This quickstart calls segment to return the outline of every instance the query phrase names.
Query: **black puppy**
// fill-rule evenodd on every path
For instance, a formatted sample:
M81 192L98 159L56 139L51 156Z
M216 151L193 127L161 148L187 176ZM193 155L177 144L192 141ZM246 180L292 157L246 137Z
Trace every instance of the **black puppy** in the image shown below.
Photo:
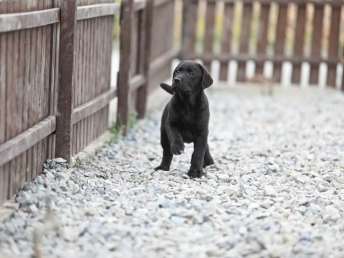
M191 165L188 174L191 178L200 177L203 175L203 168L214 163L209 150L208 143L209 109L208 100L203 90L212 85L213 80L205 68L201 64L190 61L184 61L179 64L174 71L173 76L173 82L172 86L162 83L161 87L174 96L172 98L165 108L162 116L161 127L161 143L163 150L163 156L161 164L155 170L169 170L173 155L179 155L183 153L184 149L184 143L194 143L194 151L192 156Z

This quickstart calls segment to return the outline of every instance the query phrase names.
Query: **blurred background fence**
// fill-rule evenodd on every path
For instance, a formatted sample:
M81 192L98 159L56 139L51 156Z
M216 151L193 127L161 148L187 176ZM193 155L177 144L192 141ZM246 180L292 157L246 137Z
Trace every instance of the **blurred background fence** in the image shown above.
M303 84L328 86L333 87L342 87L343 80L340 78L343 61L344 46L343 41L343 0L243 0L239 1L231 0L190 0L184 2L182 44L181 59L198 59L204 62L207 67L216 70L219 80L224 81L229 80L243 82L258 75L270 78L277 83L284 81L288 84L298 85Z
M278 83L287 80L290 85L322 85L344 89L343 70L344 29L343 0L217 0L125 0L121 2L109 0L0 0L0 204L14 195L25 183L41 173L44 161L49 158L62 157L69 160L105 132L115 120L118 128L125 133L132 113L139 118L144 118L147 104L151 92L157 88L158 83L170 77L172 59L198 59L206 65L216 79L229 82L249 81L256 76L269 78ZM117 106L114 113L109 104L115 101ZM110 66L118 62L118 74Z

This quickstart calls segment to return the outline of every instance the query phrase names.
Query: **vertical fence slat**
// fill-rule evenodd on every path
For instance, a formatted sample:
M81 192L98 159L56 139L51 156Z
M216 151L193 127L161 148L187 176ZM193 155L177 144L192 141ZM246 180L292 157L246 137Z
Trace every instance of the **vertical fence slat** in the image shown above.
M123 128L123 133L126 134L127 130L129 111L129 95L130 61L130 57L132 41L132 31L133 9L133 0L129 0L122 3L121 16L122 14L121 21L120 44L120 54L121 52L120 60L120 64L121 70L119 74L117 88L118 93L117 120L117 127Z
M74 38L75 24L76 2L75 0L71 0L69 1L62 1L61 8L61 23L60 54L59 77L59 84L58 109L56 133L57 137L56 146L56 152L57 156L70 160L71 156L71 133L72 127L71 123L72 105L73 70L74 62Z
M231 53L232 43L233 32L234 10L234 3L225 3L224 9L223 22L223 29L221 45L221 54L227 54ZM219 76L221 81L227 81L228 77L228 62L221 62L220 65L220 74Z
M263 3L259 6L261 7L260 12L259 22L258 26L257 53L258 56L266 56L267 54L268 39L269 23L269 19L271 3ZM258 75L263 75L264 69L264 62L256 62L255 74Z
M27 127L27 119L26 112L27 104L26 106L27 100L27 98L25 93L26 89L26 67L25 63L27 59L26 58L26 50L27 52L26 43L26 31L21 31L19 35L20 35L20 43L19 47L20 53L19 67L22 69L20 69L19 78L20 82L21 100L20 114L21 114L20 118L21 122L21 131L23 131L28 128ZM22 153L20 156L21 162L19 172L19 187L23 186L25 182L26 170L26 153ZM21 4L21 8L22 10L26 9L26 4Z
M274 55L276 56L280 56L280 57L285 55L285 43L287 28L287 19L288 5L285 3L280 3L278 9L278 13L277 24L275 42L275 50ZM280 82L281 80L281 75L283 62L274 62L273 72L274 76L273 76L275 81Z
M306 24L306 3L302 3L297 5L297 12L296 25L296 30L294 39L293 52L293 56L296 57L303 57L304 55L305 34ZM299 62L297 63L293 63L292 73L292 77L291 79L293 84L299 84L301 80L301 74L302 64L303 63Z
M207 2L206 15L205 33L204 46L204 52L206 56L211 56L213 53L214 33L215 29L215 6L216 8L215 2ZM207 70L211 72L211 61L205 61L204 64Z
M341 86L341 90L344 91L344 65L342 65L342 69L343 67L342 71ZM343 45L342 51L342 55L344 55L344 47Z
M324 5L322 4L315 4L314 16L313 21L313 28L312 39L311 54L312 58L320 59L321 55L322 45L323 26L324 10ZM319 70L320 60L318 64L312 63L310 66L310 85L314 85L318 84L319 74Z
M243 13L241 22L240 33L240 48L239 50L240 54L246 55L249 54L249 50L251 33L252 13L253 9L253 4L250 2L244 2L243 5ZM238 61L238 63L237 80L241 82L246 80L246 61Z
M198 0L191 0L187 1L183 1L183 22L182 51L181 56L192 54L191 55L195 53L196 48L195 43L196 45L196 34L197 30L198 12Z
M341 12L341 8L337 6L332 6L331 9L330 31L329 37L329 41L328 58L330 59L334 59L338 58L339 52L339 44L340 28ZM335 87L336 81L336 73L337 65L335 64L329 64L328 66L327 79L327 85L331 87Z
M27 128L29 127L28 115L28 111L30 101L29 96L30 70L30 54L31 50L30 37L30 31L26 30L24 33L25 37L24 42L24 52L25 54L24 59L25 73L24 78L25 86L23 94L24 94L23 105L23 114L22 118L24 127ZM24 180L27 181L29 180L28 174L30 173L29 168L29 153L31 153L31 150L28 150L25 154L25 168L23 168L23 169L25 173L23 176Z
M6 82L7 78L6 73L6 66L1 64L0 69L0 144L4 143L6 139L6 123L1 121L6 121ZM8 183L7 174L8 176L7 165L2 165L4 166L0 166L0 203L7 199ZM5 65L6 61L6 53L7 45L6 38L4 34L0 34L0 63ZM5 2L0 3L0 14L7 12L7 7Z
M41 28L40 29L40 45L41 49L39 51L40 62L39 67L40 65L39 82L39 93L40 91L39 97L40 115L39 113L40 118L38 119L44 119L42 118L46 117L47 106L44 106L45 100L47 96L45 93L45 67L46 51L47 51L45 43L46 43L46 36L47 27L45 26ZM45 145L46 139L43 139L43 140L39 142L40 148L37 159L38 159L37 175L41 174L43 167L43 163L45 159ZM47 8L47 0L44 0L40 2L40 9L43 10Z

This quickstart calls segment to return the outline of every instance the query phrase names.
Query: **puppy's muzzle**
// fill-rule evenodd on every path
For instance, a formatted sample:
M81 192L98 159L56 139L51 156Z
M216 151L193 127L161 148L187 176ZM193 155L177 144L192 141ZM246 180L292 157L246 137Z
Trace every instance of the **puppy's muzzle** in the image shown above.
M185 86L183 82L183 79L180 77L177 77L173 78L173 87L176 91L184 94L188 94L189 92L189 90Z

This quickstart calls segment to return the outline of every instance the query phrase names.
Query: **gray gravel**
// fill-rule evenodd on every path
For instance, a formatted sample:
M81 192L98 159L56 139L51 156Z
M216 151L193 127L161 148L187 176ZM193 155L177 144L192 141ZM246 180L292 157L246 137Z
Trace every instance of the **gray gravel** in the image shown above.
M33 235L36 235L36 247L42 251L44 257L88 257L92 258L169 257L201 258L206 257L327 257L344 257L344 115L344 96L336 91L312 90L280 90L272 97L262 95L257 91L247 89L209 92L212 111L210 145L216 164L207 169L207 177L191 180L186 177L192 146L187 146L186 154L173 160L171 172L156 172L152 169L159 164L161 156L159 141L159 130L160 110L154 113L146 120L138 124L130 133L127 139L106 146L92 159L70 168L60 159L47 162L44 174L25 186L16 199L20 206L13 216L0 225L0 253L9 257L29 257L33 252Z

